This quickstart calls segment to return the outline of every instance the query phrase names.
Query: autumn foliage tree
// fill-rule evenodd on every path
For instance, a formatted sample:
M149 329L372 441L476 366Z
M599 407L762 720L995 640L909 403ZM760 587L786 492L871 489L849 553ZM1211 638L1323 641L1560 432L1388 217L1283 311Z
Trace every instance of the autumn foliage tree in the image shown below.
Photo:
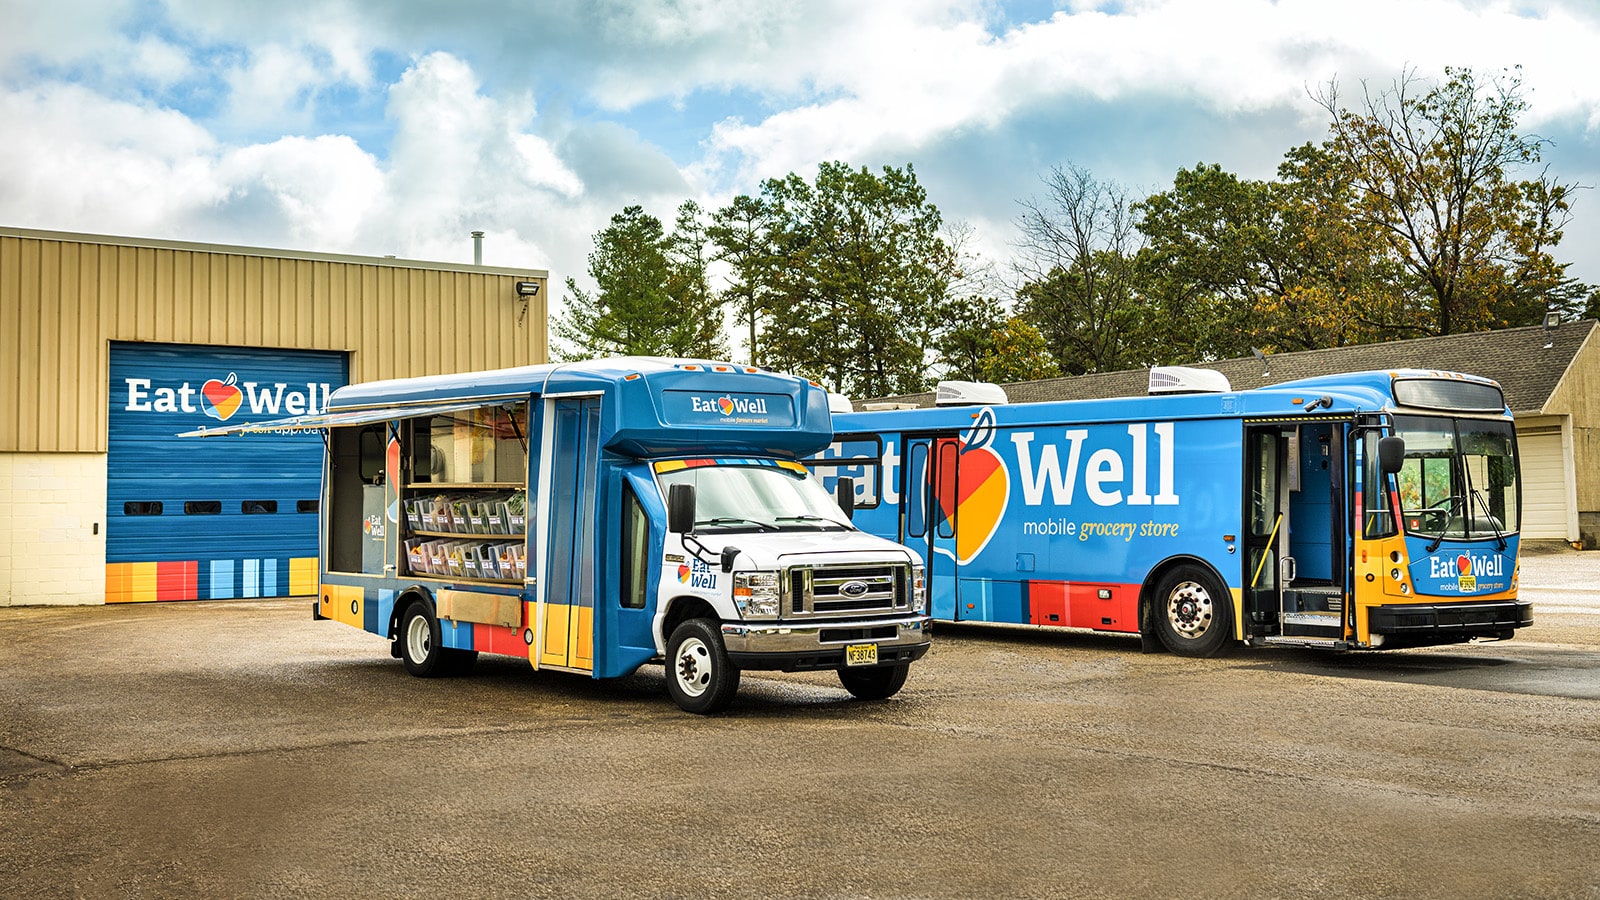
M1445 334L1535 323L1561 299L1552 293L1563 284L1565 268L1551 254L1568 220L1573 185L1560 182L1540 167L1531 178L1516 180L1519 173L1539 166L1545 140L1519 132L1518 121L1526 109L1519 69L1482 81L1471 70L1446 68L1446 83L1426 89L1414 72L1407 72L1386 89L1375 93L1365 88L1355 108L1344 106L1335 82L1318 91L1317 101L1330 115L1330 136L1322 147L1333 164L1328 175L1348 182L1353 195L1348 211L1351 223L1381 239L1388 257L1405 272L1392 288L1409 301L1391 324L1394 334Z

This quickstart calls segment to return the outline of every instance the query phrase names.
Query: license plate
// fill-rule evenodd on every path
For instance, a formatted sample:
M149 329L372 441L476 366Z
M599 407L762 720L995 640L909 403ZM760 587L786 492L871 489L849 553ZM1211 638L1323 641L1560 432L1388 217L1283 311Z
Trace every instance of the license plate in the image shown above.
M847 666L869 666L878 664L878 646L874 644L858 644L856 645L846 645L845 650L845 661Z

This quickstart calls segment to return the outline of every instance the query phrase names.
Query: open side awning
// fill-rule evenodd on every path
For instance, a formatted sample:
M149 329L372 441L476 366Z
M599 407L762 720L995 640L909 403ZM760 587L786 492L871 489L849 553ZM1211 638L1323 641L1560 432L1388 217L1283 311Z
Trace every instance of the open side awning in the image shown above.
M178 434L179 437L208 437L224 435L313 431L336 427L355 426L399 419L437 415L496 405L507 405L512 401L487 401L479 399L468 401L457 401L443 404L398 406L332 412L210 428L203 428Z

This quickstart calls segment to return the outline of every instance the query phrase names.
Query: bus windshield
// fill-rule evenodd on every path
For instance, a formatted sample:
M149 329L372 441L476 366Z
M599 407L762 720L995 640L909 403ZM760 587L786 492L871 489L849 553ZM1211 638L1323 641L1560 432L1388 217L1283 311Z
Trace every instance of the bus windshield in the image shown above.
M1406 454L1397 482L1406 531L1411 534L1436 540L1501 538L1518 530L1520 505L1513 426L1509 421L1396 415L1394 432L1405 440Z
M756 531L817 530L853 530L832 496L807 472L772 466L718 465L695 466L657 473L664 495L672 484L689 484L695 487L695 530Z

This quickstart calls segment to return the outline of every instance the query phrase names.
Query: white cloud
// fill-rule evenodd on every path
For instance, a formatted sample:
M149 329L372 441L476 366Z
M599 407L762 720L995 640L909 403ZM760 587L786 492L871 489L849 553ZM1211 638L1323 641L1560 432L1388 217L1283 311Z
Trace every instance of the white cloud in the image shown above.
M873 166L913 162L945 215L983 225L982 244L1003 247L1008 210L1050 164L1091 161L1100 177L1156 188L1174 165L1214 159L1261 178L1291 144L1323 137L1322 116L1305 92L1335 76L1351 91L1365 78L1382 89L1408 65L1429 78L1453 64L1488 72L1521 63L1527 85L1529 127L1561 134L1579 180L1600 181L1600 162L1585 162L1572 134L1600 141L1600 82L1590 77L1592 48L1600 45L1600 12L1560 0L1210 0L1061 0L1053 17L1003 30L1009 11L992 0L813 0L775 5L734 0L540 0L463 0L450 6L415 0L281 0L269 6L173 0L135 7L107 0L63 0L47 5L1 0L8 28L0 33L0 113L24 126L0 150L0 220L101 231L109 221L162 236L306 243L314 249L380 253L470 253L469 230L489 231L486 253L527 254L514 262L581 276L592 233L625 204L640 203L663 219L688 195L711 207L789 171L810 175L823 159ZM38 80L73 72L79 88ZM158 103L189 103L187 117ZM155 23L128 18L156 11Z
M28 124L0 144L0 207L8 221L27 226L101 231L116 229L141 233L166 230L173 215L217 201L224 192L209 173L215 146L209 135L178 113L104 98L85 89L68 85L52 85L30 90L0 92L0 121Z

